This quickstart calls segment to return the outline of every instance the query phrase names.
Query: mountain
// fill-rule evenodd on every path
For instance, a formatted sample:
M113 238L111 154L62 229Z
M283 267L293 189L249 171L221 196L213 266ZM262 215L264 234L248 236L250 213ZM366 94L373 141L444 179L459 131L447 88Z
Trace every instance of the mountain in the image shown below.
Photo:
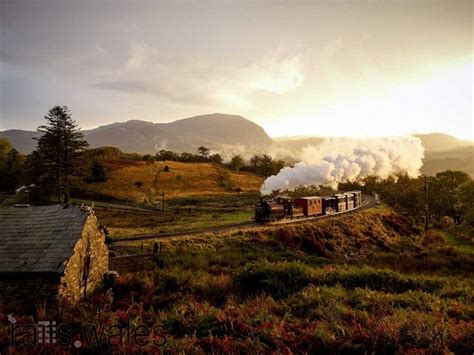
M436 173L448 170L460 170L474 176L474 145L462 147L441 151L427 151L425 154L425 158L423 162L423 167L421 168L421 172L426 175L435 175Z
M461 147L465 147L474 145L474 142L468 141L460 140L453 136L447 134L441 133L431 133L427 134L416 134L415 136L421 139L424 148L426 152L433 151L443 151L457 148Z
M41 136L41 133L36 131L31 131L12 129L13 130L8 130L0 132L0 138L8 138L12 146L21 153L29 153L35 149L37 143L35 139Z
M123 152L148 153L154 153L162 149L172 150L178 152L195 152L200 145L225 154L242 150L259 152L263 149L268 148L273 142L262 127L240 116L215 113L211 114L192 117L168 123L155 123L138 120L132 120L125 122L109 124L93 129L83 131L84 137L92 147L113 146L120 148ZM22 153L29 153L35 148L36 143L33 139L41 134L35 131L7 130L0 133L0 138L8 138L14 147Z
M83 131L85 139L89 142L90 146L94 148L102 146L114 146L125 152L142 153L152 153L161 149L163 142L173 141L173 137L153 123L139 120L132 120L122 123L115 123L98 127L98 128Z

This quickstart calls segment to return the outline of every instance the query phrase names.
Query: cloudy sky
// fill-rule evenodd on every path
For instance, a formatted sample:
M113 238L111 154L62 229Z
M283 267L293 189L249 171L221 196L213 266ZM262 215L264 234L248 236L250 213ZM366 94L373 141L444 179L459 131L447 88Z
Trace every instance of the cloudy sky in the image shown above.
M314 135L360 136L399 135L415 132L443 132L467 139L473 139L472 55L473 43L472 32L473 10L471 1L341 1L283 2L261 1L220 2L68 1L16 1L0 0L0 129L34 129L43 122L43 116L52 105L68 105L81 128L92 128L103 124L132 119L166 122L195 115L215 112L239 114L263 126L271 136Z

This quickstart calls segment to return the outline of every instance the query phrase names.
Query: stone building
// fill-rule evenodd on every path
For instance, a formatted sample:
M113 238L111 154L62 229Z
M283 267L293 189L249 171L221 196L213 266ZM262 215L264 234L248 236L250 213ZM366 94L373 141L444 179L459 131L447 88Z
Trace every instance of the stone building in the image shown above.
M34 299L35 303L40 301L52 304L60 298L66 298L72 301L77 301L93 290L101 283L103 276L108 270L108 249L104 242L105 236L99 228L96 216L91 208L82 208L75 206L54 205L50 206L34 206L22 205L15 207L0 208L0 303L29 303Z

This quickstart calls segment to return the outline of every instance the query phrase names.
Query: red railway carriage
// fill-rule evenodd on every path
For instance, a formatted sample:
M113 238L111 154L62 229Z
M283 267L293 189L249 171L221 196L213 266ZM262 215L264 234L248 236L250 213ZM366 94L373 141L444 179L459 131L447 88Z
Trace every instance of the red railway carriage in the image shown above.
M303 212L303 214L307 217L311 216L315 216L323 213L323 210L322 201L321 197L315 196L310 196L312 197L307 197L295 198L293 201L295 209L302 208Z

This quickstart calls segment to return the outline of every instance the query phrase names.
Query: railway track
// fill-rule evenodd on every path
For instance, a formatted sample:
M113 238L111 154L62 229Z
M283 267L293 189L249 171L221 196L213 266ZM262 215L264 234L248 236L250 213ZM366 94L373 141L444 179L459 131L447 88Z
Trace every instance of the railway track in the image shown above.
M332 214L313 217L284 220L269 223L262 225L258 225L254 222L248 223L235 224L222 227L207 228L189 231L185 231L165 233L155 233L113 238L109 241L114 244L137 241L167 239L177 237L185 237L201 235L206 233L219 234L236 230L239 231L243 231L260 227L264 227L278 225L287 225L296 224L323 219L335 218L341 215L351 214L367 208L373 207L375 200L369 196L364 196L364 199L361 205L355 209L343 212L339 212Z

